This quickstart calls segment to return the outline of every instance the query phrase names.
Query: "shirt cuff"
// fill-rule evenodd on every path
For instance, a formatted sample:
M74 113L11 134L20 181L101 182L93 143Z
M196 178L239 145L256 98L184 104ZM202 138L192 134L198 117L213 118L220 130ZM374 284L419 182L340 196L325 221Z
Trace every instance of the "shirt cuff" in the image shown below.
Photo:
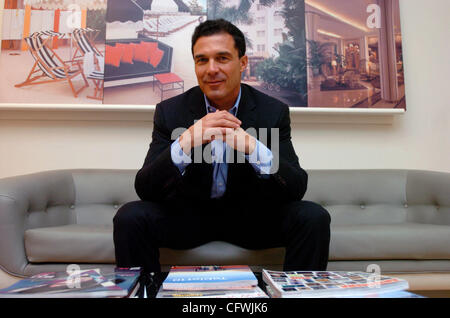
M251 154L245 156L248 161L252 166L258 174L260 176L264 178L270 178L270 172L272 164L273 155L270 149L269 149L262 143L258 140L256 140L256 146L254 150Z
M171 145L171 157L172 161L174 164L179 170L182 175L184 174L186 168L192 161L191 157L185 153L184 153L179 142L179 138L177 138Z

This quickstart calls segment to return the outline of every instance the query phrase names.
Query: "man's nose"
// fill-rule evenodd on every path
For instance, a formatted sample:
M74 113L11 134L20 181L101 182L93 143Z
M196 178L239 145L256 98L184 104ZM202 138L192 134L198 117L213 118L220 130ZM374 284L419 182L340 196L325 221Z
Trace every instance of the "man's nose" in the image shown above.
M208 63L208 69L207 67L208 74L215 74L219 71L218 66L212 58Z

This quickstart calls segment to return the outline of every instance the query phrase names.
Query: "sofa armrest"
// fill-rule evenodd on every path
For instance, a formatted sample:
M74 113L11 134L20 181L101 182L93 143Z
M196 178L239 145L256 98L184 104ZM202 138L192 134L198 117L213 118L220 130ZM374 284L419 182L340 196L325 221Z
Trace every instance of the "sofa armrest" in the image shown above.
M75 217L69 210L75 199L75 190L72 176L69 171L63 170L59 171L50 171L0 179L0 267L12 275L22 276L28 263L24 243L24 234L27 229L60 225L74 223Z

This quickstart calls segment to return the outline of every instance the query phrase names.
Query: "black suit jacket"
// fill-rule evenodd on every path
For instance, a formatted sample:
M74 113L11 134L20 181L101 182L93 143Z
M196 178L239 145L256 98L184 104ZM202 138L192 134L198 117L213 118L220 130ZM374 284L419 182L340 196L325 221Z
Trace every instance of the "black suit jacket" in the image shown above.
M239 104L237 116L242 122L241 127L245 130L251 127L255 128L259 138L259 128L268 128L267 146L279 162L279 169L267 179L261 178L247 161L243 163L229 163L226 190L223 198L235 201L243 200L278 201L301 200L307 188L307 174L300 166L291 141L291 133L289 111L289 106L245 84L241 84L241 99ZM171 132L178 128L188 128L197 120L206 115L206 109L203 92L197 86L177 96L157 104L154 116L154 125L151 144L143 165L136 175L135 186L138 196L143 200L154 201L183 200L209 200L211 193L213 166L207 162L193 163L187 166L183 176L171 159L171 144L182 132L173 137ZM270 128L279 128L279 153L272 151ZM235 151L235 155L243 155Z

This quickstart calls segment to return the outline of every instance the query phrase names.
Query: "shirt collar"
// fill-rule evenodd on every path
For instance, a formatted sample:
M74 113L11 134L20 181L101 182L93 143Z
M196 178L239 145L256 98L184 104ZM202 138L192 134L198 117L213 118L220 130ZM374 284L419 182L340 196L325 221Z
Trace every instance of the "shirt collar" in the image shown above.
M234 105L229 111L229 112L235 116L236 116L238 109L239 104L241 96L241 87L236 101ZM215 107L211 106L205 94L204 95L204 96L206 108L207 113L215 112L217 110Z

